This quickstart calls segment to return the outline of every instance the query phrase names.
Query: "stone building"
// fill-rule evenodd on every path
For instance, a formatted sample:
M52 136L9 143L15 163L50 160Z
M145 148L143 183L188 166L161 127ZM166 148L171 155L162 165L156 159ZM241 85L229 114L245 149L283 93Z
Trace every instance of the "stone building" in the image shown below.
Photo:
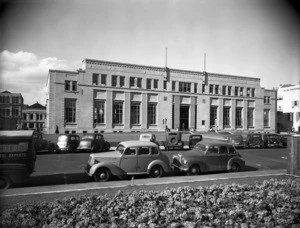
M48 89L47 100L47 119L46 124L48 133L54 133L57 127L62 132L70 133L99 132L163 131L167 127L171 129L195 129L199 131L206 131L213 127L221 130L258 131L274 132L276 127L276 90L267 90L261 87L259 78L236 76L204 72L175 69L96 60L84 59L82 68L76 71L49 70L47 85Z
M34 104L30 106L24 106L22 113L23 117L22 122L22 128L25 129L43 130L46 118L46 107L42 105L37 102L37 103Z

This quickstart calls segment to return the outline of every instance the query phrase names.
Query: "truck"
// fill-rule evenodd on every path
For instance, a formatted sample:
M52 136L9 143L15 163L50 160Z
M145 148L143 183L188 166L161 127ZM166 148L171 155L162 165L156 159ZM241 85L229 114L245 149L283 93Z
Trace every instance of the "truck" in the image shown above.
M33 172L35 167L36 157L36 151L34 146L36 138L36 132L32 130L13 130L11 131L0 131L0 189L7 189L13 184L23 183L27 181Z

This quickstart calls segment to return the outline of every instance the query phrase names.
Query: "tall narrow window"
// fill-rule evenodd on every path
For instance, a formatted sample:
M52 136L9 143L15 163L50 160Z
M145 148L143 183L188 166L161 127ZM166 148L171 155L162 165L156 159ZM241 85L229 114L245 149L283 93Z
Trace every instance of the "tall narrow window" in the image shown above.
M98 85L99 83L99 74L95 74L95 72L92 76L92 84L94 85Z
M270 110L268 109L264 109L264 127L269 127L270 125Z
M237 109L236 107L236 126L238 127L242 127L242 111L243 109L238 107Z
M213 94L213 88L214 86L213 85L209 85L209 93L212 94Z
M71 81L67 80L65 82L65 91L70 91L71 89Z
M172 91L175 91L176 89L176 81L172 81Z
M219 85L215 85L215 94L219 94Z
M73 81L72 86L72 91L77 91L77 81Z
M105 105L105 101L99 100L95 100L94 103L94 123L104 123Z
M238 94L239 92L239 88L237 87L235 87L235 96L236 96L240 95Z
M156 89L158 88L158 80L156 79L154 79L154 83L153 88Z
M136 102L132 102L131 105L131 124L140 124L140 103Z
M224 107L223 112L223 125L226 126L230 126L230 107Z
M107 75L105 74L101 74L101 83L102 85L106 85Z
M202 93L205 93L205 84L202 84Z
M147 79L146 82L147 83L146 87L147 89L151 89L151 87L152 79Z
M252 88L252 92L251 93L252 95L250 96L255 97L255 88Z
M76 100L74 99L65 99L65 122L68 123L75 123L76 121Z
M226 95L226 86L224 84L222 87L222 95Z
M210 125L212 126L216 126L217 124L216 119L217 121L217 108L219 107L211 106L210 109Z
M112 76L112 84L111 82L112 87L116 87L117 85L117 77L119 76L113 75Z
M135 87L135 78L134 77L130 77L130 87Z
M254 127L254 108L248 108L247 113L247 123L248 127Z
M197 93L198 89L197 91L198 84L196 83L194 83L194 93Z
M243 94L244 92L244 88L242 87L240 87L240 96L241 96L245 95Z
M247 88L247 97L250 97L251 93L251 88Z
M123 122L123 101L115 101L113 105L113 123L116 124L122 124Z
M163 81L163 89L167 89L167 81Z
M157 104L149 103L148 106L148 124L156 124L156 116Z
M125 76L120 76L120 87L124 87L125 85Z
M142 88L142 78L137 78L137 86L138 88Z
M231 86L228 86L227 95L231 96L231 92L232 88Z

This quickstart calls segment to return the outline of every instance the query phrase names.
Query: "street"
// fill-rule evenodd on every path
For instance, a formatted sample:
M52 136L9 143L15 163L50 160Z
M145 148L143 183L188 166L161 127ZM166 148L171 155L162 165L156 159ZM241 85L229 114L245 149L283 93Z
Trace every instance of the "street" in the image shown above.
M13 187L24 187L41 186L63 184L85 183L93 181L86 175L83 168L88 161L89 153L74 153L72 154L42 154L37 156L35 171L27 182L23 184L16 185ZM238 150L246 162L246 166L240 172L250 171L267 170L286 169L287 165L288 149L274 148L267 149L242 149ZM182 152L178 150L174 150L172 151L164 151L165 154L171 159L174 154ZM147 176L137 177L138 178L148 178Z

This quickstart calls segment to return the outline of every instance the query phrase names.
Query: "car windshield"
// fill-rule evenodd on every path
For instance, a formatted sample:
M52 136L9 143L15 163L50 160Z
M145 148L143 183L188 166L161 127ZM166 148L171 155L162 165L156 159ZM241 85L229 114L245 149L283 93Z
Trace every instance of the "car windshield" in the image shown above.
M260 138L260 135L252 135L253 138Z
M208 146L206 145L200 144L196 144L196 147L195 145L194 150L202 152L205 152L208 148Z
M280 137L276 135L270 135L270 137L269 135L270 139L278 139Z
M86 135L82 136L82 139L93 139L95 137L92 135Z
M191 136L192 139L201 139L202 136Z
M117 146L119 147L116 148L116 151L120 152L120 154L124 154L123 153L125 149L125 147L121 144Z
M67 141L68 137L69 136L63 135L61 136L59 136L58 139L59 142L63 142Z

